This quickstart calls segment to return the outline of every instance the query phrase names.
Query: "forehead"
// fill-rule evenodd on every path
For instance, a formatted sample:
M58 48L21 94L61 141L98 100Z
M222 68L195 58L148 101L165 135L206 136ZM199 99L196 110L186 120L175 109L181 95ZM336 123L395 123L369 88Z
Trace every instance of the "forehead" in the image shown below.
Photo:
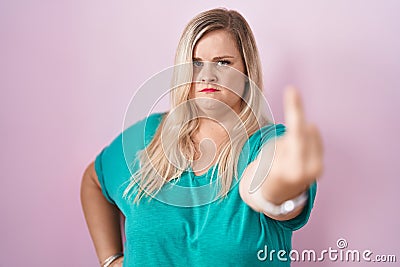
M225 30L216 30L208 33L201 37L199 41L195 45L193 53L193 57L205 59L211 59L215 57L228 55L233 56L241 56L239 51L235 40L231 33Z

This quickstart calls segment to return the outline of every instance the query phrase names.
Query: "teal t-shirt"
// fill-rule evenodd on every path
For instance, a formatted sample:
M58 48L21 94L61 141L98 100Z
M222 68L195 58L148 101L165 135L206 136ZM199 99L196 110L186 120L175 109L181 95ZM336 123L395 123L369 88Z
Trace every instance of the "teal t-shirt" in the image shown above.
M264 266L290 266L289 254L291 247L292 231L299 229L307 222L314 202L316 191L316 182L310 187L308 202L300 215L288 221L277 221L251 209L241 198L239 194L239 183L235 180L227 197L207 204L189 207L167 204L170 202L152 198L150 202L144 197L139 204L133 204L131 200L123 198L123 193L128 184L137 152L144 149L152 139L161 121L163 113L156 113L134 124L125 130L108 146L104 148L95 160L95 168L104 196L112 203L118 206L125 217L125 228L124 267L139 266ZM286 128L281 124L270 125L264 127L249 137L242 150L238 164L238 177L240 177L248 164L256 158L260 149L269 139L275 135L279 136L284 134ZM182 176L166 185L176 184L186 188L198 188L202 186L206 187L211 181L216 181L217 173L210 170L201 176L195 176L190 168L183 172Z

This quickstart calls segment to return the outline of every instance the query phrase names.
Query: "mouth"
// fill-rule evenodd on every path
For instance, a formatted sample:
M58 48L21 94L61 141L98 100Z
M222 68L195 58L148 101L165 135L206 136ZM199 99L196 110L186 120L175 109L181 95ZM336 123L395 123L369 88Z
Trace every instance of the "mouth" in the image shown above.
M200 91L201 92L207 92L205 93L210 92L215 92L220 91L214 88L205 88Z

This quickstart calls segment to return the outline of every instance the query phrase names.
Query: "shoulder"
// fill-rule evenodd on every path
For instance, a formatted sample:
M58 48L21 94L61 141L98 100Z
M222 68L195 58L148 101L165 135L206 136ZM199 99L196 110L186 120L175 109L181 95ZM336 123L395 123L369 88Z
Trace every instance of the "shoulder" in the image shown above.
M107 147L106 145L105 153L115 155L115 153L122 154L128 151L135 151L143 149L151 140L155 132L163 117L164 113L153 113L129 126L124 130L117 136L112 141Z
M159 126L166 113L153 113L148 116L140 120L126 128L121 134L120 137L124 140L128 140L143 141L143 144L147 144L151 140Z
M259 153L260 149L270 140L282 136L285 132L286 127L282 124L267 124L256 131L250 136L244 145L241 156L248 165L251 162L256 158Z
M253 141L254 142L258 141L263 143L274 137L278 137L284 134L286 130L286 129L285 125L281 124L266 124L266 125L262 127L255 132L250 136L249 141Z
M161 122L164 117L164 115L167 113L165 112L161 113L153 113L148 116L139 122L139 123L143 123L146 125L144 126L152 129L153 128L157 128Z
M158 127L163 118L166 113L152 113L146 117L127 127L125 131L131 130L132 129L136 129L151 130Z

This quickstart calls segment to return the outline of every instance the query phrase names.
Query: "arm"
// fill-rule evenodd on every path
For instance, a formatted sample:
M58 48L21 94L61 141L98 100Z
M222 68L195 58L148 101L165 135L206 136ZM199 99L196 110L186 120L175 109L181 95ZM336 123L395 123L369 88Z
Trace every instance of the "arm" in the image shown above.
M120 212L117 207L106 200L102 193L98 178L94 168L94 163L92 162L87 168L84 173L81 184L81 202L86 221L98 258L101 263L110 256L114 254L122 251L122 243L120 223Z
M303 192L307 190L309 185L304 183L289 183L282 179L278 179L272 175L268 175L259 189L257 189L266 200L277 205L282 204L284 201L295 198ZM292 212L286 215L278 217L267 213L263 211L257 200L254 196L254 193L250 193L249 189L256 172L260 172L260 162L261 158L258 157L246 167L239 185L239 192L244 202L257 212L262 212L269 217L278 220L282 221L291 219L297 216L302 212L304 205L299 207Z
M321 175L323 166L322 160L323 156L322 141L318 129L312 124L308 124L304 119L304 114L301 103L300 97L294 89L285 91L285 117L287 128L285 135L276 139L276 142L268 142L261 150L257 158L247 166L243 174L239 187L241 197L248 205L256 211L263 212L268 216L277 220L288 220L293 218L301 213L303 206L299 207L288 214L277 217L271 214L264 212L253 191L258 188L256 193L265 200L276 205L282 204L284 201L295 198L307 190L310 185ZM270 169L270 162L273 162Z

